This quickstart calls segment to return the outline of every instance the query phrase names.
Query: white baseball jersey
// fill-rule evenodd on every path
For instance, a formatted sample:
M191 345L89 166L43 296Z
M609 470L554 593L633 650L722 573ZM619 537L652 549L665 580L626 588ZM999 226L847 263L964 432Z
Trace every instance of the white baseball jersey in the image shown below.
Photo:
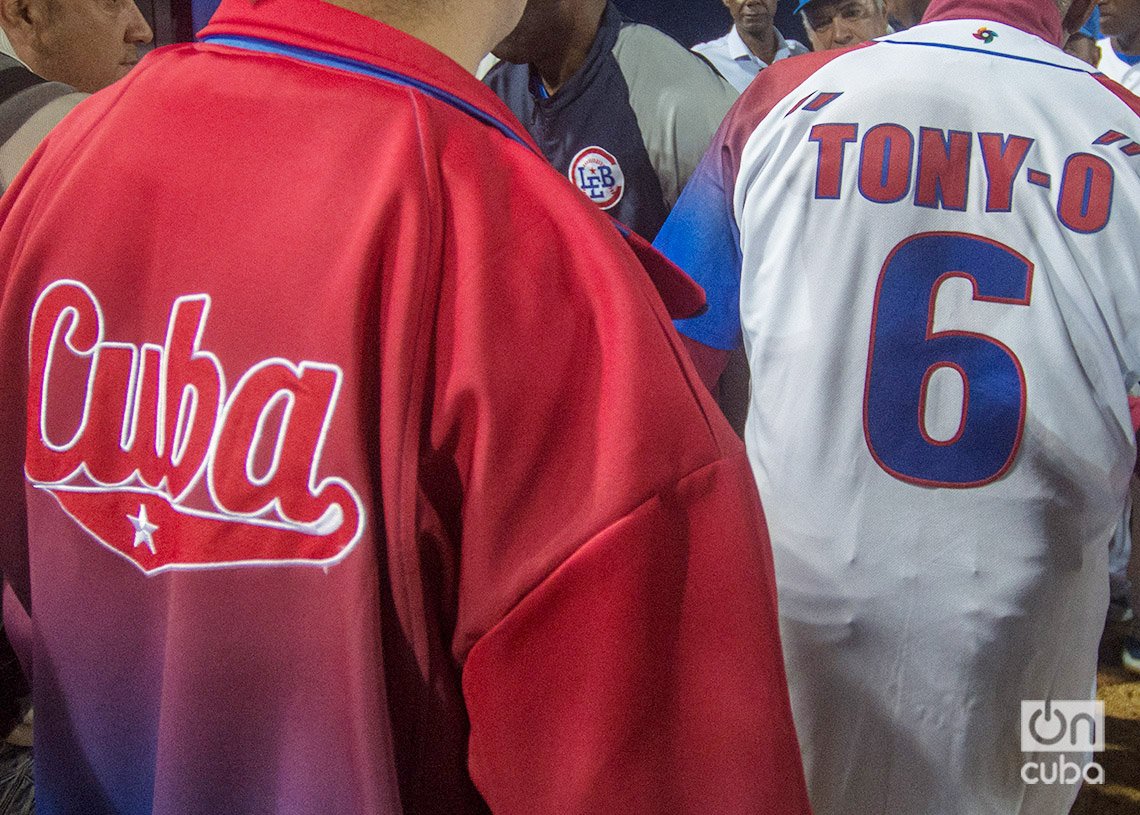
M934 0L925 24L860 48L785 60L765 70L733 109L656 243L706 287L711 307L705 316L677 323L683 334L725 350L744 340L753 386L746 435L775 550L782 634L796 720L816 815L993 815L1068 813L1078 786L1045 783L1058 756L1020 751L1020 701L1089 699L1107 600L1106 543L1118 522L1135 453L1125 391L1140 375L1140 101L1052 44L1060 40L1060 20L1052 0Z
M1118 54L1113 47L1109 36L1097 41L1101 51L1101 58L1097 68L1107 76L1123 85L1133 92L1140 92L1140 63L1134 64L1127 61Z

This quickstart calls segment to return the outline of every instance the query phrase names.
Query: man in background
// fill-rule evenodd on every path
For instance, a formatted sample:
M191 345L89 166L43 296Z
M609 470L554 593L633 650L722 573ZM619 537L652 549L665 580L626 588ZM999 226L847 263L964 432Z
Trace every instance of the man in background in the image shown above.
M1104 780L1080 750L1057 755L1043 741L1022 740L1022 702L1089 699L1107 604L1109 538L1118 523L1137 452L1126 393L1140 378L1140 267L1134 247L1140 231L1140 100L1059 47L1087 18L1088 0L933 0L921 25L858 48L813 54L766 68L730 115L657 240L709 293L708 313L679 323L710 382L730 349L746 346L753 376L746 440L771 529L790 687L815 814L1062 815L1069 813L1081 779ZM1059 761L1077 768L1056 784Z
M74 90L92 94L126 75L138 61L140 47L152 41L152 31L133 0L0 0L0 189L6 187L47 132L84 97Z
M888 21L894 30L902 30L918 24L921 20L931 0L885 0L885 5L888 17Z
M794 11L800 13L813 51L817 52L854 45L891 33L883 0L801 0Z
M733 19L733 25L725 35L717 39L695 45L692 50L707 58L720 74L742 93L761 69L780 59L809 52L807 47L795 40L787 40L775 26L774 21L778 0L722 0Z
M1140 93L1140 0L1099 0L1100 29L1104 36L1099 42L1101 55L1098 67L1104 74L1120 83L1131 91Z
M37 75L51 81L63 83L83 92L92 93L125 76L138 61L140 47L152 41L153 32L133 0L0 0L0 28L4 34L0 41L0 51L19 60Z
M133 0L0 0L0 188L6 187L46 133L84 97L74 90L92 94L126 75L138 61L140 47L152 41L152 31Z
M484 81L511 109L527 129L551 164L571 181L591 202L649 240L656 235L738 92L707 63L655 28L629 21L610 0L529 0L518 26L492 52L499 61L486 70Z
M1102 50L1099 44L1102 37L1099 27L1099 9L1094 8L1092 13L1082 28L1070 36L1064 46L1064 50L1095 68L1099 66Z
M0 370L16 372L0 398L0 562L37 634L22 656L34 663L38 813L458 815L485 813L808 813L777 635L770 551L744 451L695 379L652 277L675 313L700 310L702 295L636 235L625 234L554 172L510 113L472 74L478 61L519 22L520 0L259 0L225 0L197 41L150 54L118 92L95 95L52 132L0 205Z
M529 0L518 27L494 49L494 60L484 63L484 80L522 122L552 165L578 187L589 200L647 239L653 239L679 195L739 92L704 61L658 30L626 19L613 2L606 0ZM743 402L735 395L747 392L746 366L737 362L726 373L726 393L716 395L735 429L743 427L743 412L733 408Z

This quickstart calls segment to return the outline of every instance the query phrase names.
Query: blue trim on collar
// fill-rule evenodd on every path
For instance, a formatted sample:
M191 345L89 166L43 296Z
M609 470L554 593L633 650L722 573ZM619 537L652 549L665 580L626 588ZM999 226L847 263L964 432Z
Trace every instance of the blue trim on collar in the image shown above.
M987 56L1002 58L1046 66L1079 73L1092 74L1096 71L1062 65L1043 60L1015 55L993 50L988 50L937 42L927 42L887 39L875 41L881 45L907 45L925 47L932 47L981 54Z
M453 107L483 123L487 124L541 158L547 160L508 126L490 114L457 96L428 83L400 73L361 61L312 49L289 45L270 40L236 35L208 35L199 39L200 42L231 47L244 50L288 56L309 63L338 69L420 91L429 96ZM610 221L621 235L628 240L631 230L615 218L609 216Z
M317 50L282 43L266 39L236 35L208 35L198 40L203 43L226 46L249 51L273 54L289 57L312 64L333 68L410 88L451 106L479 121L492 127L532 152L533 148L509 126L489 113L453 94L419 79L365 62Z
M1115 56L1123 62L1131 66L1134 66L1140 63L1140 55L1125 54L1117 51L1115 47L1111 45L1111 38L1110 40L1110 46L1112 49Z

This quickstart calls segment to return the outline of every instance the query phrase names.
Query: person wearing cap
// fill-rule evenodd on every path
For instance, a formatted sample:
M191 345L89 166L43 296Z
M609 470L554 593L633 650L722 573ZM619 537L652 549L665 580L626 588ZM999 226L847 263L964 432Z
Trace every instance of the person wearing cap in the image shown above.
M1105 74L1134 92L1140 92L1140 0L1098 0L1100 30L1104 36L1099 41L1101 57L1098 67Z
M1093 0L932 0L920 26L855 47L786 60L765 70L733 109L655 242L708 292L707 312L677 323L705 381L714 382L730 351L745 346L753 377L745 437L771 530L790 688L815 815L1068 815L1082 782L1104 783L1113 766L1093 756L1088 728L1108 596L1108 540L1119 522L1137 453L1127 392L1140 381L1140 99L1060 47L1087 17ZM1074 700L1082 725L1060 736L1058 711L1045 700Z
M884 0L800 0L794 11L800 14L813 50L817 52L850 46L888 34L891 30L888 21Z
M808 48L798 41L786 39L775 26L774 21L778 0L722 0L733 20L733 25L723 37L694 45L692 50L709 60L720 74L742 93L759 71L778 60L808 52Z
M0 394L0 565L36 633L20 655L34 666L36 803L39 814L476 815L480 813L731 813L807 815L808 805L779 646L770 546L744 449L699 383L669 318L700 311L704 293L635 234L617 224L551 167L511 112L472 74L479 60L520 21L522 1L225 0L196 41L151 52L115 91L92 96L54 130L0 204L0 370L15 372Z

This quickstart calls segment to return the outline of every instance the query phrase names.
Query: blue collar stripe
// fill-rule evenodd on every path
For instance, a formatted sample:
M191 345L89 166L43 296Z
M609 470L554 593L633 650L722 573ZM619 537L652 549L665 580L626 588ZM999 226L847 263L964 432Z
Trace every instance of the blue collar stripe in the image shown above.
M994 51L943 43L899 40L882 40L877 44L886 45L905 45L929 47L933 47L981 54L989 56L1031 63L1079 73L1093 74L1093 71L1058 64L1042 60Z
M365 62L325 52L253 37L226 35L209 35L199 40L204 43L227 46L250 51L274 54L293 58L301 61L354 73L416 90L453 107L477 120L494 128L509 138L530 150L530 146L510 127L490 114L457 96L421 80Z
M1127 64L1133 66L1140 64L1140 55L1135 55L1125 54L1118 51L1113 46L1113 51L1116 57Z

